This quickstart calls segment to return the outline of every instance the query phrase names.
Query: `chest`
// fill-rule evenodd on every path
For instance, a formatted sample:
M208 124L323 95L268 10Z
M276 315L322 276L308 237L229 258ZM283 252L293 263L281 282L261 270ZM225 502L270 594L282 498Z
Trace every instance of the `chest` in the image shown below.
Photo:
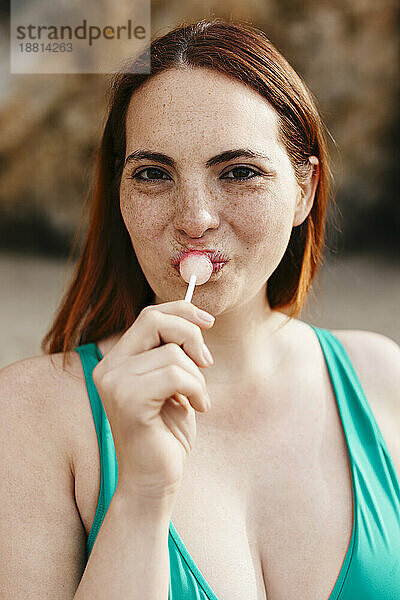
M351 538L353 517L351 481L344 437L333 397L329 400L330 389L326 389L328 404L314 401L314 408L302 417L300 407L290 401L292 415L280 421L270 403L270 424L261 428L253 422L254 416L239 415L234 435L231 429L212 431L199 428L194 449L184 475L172 517L174 525L193 560L219 599L280 600L297 600L300 596L317 600L328 600L337 578Z
M184 545L219 600L298 600L299 596L312 600L328 600L338 576L351 538L353 518L353 500L346 442L332 389L327 374L313 389L313 393L305 386L285 390L280 393L269 390L268 397L248 398L240 409L229 411L225 420L216 419L213 426L203 424L199 413L196 443L188 460L172 516L172 521ZM75 486L77 504L88 536L95 515L100 487L100 463L97 439L89 403L82 423L87 435L79 450Z

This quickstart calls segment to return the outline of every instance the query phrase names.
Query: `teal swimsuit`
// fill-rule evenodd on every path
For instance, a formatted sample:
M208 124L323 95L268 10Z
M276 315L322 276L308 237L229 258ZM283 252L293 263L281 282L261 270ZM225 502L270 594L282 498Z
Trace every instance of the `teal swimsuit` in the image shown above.
M335 584L328 600L400 600L400 484L386 445L346 351L337 338L328 330L311 326L317 334L327 365L339 410L347 443L351 467L354 505L353 510L354 517L351 540ZM111 429L103 406L92 379L93 369L102 356L96 343L86 343L75 348L81 358L99 446L101 465L101 482L97 508L86 546L87 560L117 485L118 477L118 467ZM219 600L194 562L171 520L168 540L170 575L169 600ZM298 598L302 597L301 589Z

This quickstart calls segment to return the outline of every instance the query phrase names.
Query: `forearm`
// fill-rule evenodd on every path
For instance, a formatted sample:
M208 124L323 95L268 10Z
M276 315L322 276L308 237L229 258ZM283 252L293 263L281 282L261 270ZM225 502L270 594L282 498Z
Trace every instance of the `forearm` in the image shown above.
M169 584L169 567L168 538L169 526L172 510L168 500L161 505L134 499L118 494L118 488L113 497L98 534L75 596L74 600L146 600L168 600Z

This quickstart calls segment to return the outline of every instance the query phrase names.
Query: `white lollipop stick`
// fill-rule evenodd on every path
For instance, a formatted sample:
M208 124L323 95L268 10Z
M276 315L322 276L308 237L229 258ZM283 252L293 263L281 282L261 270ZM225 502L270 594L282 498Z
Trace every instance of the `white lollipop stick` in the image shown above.
M200 285L208 281L213 271L213 264L207 255L203 253L194 251L188 254L181 260L179 266L180 274L185 281L189 284L184 299L184 300L190 304L196 283ZM188 405L188 399L183 395L177 392L174 395L175 400L184 406Z
M193 273L190 278L189 284L186 293L184 300L190 303L192 298L196 282L197 277L195 273Z

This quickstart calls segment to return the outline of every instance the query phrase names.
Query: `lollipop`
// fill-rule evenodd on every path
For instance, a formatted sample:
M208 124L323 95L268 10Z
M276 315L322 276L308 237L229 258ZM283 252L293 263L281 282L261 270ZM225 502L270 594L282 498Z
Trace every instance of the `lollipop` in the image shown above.
M184 256L179 263L179 268L180 274L184 280L189 284L186 293L184 300L190 304L192 297L195 285L200 285L206 283L209 279L213 271L213 265L207 254L199 251L193 251ZM172 398L181 405L186 407L188 403L187 397L176 391Z
M185 301L191 302L192 297L195 285L200 285L206 283L209 279L213 271L213 265L209 257L205 253L199 252L191 252L184 256L180 262L179 269L182 277L189 285L185 297Z

